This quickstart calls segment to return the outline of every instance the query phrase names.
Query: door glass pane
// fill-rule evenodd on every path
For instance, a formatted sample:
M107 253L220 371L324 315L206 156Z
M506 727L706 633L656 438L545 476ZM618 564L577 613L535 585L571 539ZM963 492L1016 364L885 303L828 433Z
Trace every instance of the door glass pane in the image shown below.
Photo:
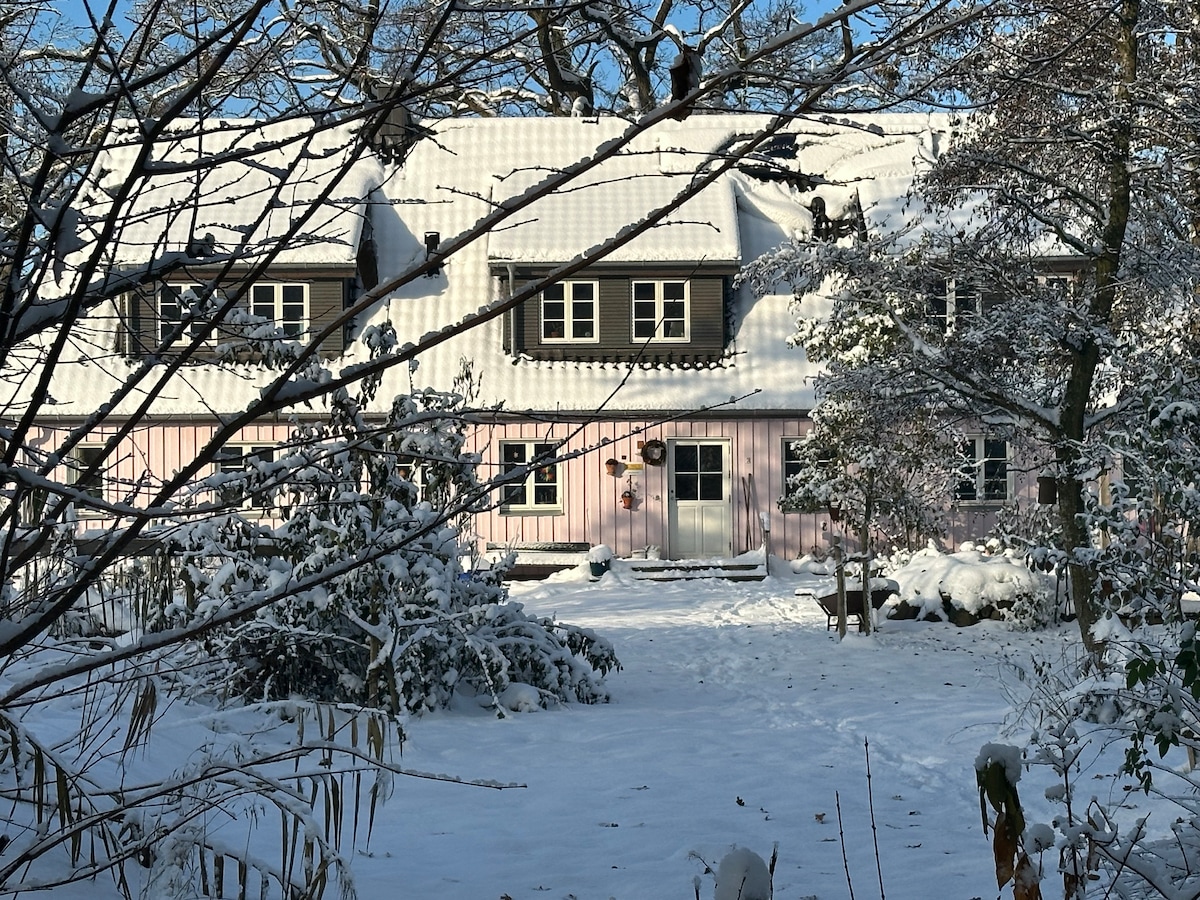
M683 473L675 473L675 491L677 500L687 501L699 499L699 475Z
M699 446L699 471L713 473L723 473L723 446L719 444L707 444Z
M713 500L718 501L723 499L723 475L715 474L703 474L699 476L699 500Z
M678 472L698 472L698 449L696 445L688 444L680 444L675 446L675 470Z

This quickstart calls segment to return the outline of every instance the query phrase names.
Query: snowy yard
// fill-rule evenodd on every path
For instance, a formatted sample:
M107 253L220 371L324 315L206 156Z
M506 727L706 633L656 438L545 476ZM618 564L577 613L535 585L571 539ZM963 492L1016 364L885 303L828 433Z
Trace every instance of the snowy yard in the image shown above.
M1027 693L1016 676L1035 654L1054 659L1078 640L1072 625L1038 633L1015 632L993 621L964 629L941 623L889 622L871 638L852 633L839 645L815 601L793 595L804 576L773 577L761 583L634 582L616 571L597 583L569 579L516 586L513 593L530 611L595 628L613 641L625 669L609 678L612 703L512 715L501 721L485 710L454 710L413 721L402 763L412 770L526 785L506 791L402 778L376 826L369 853L354 862L360 895L471 900L506 897L638 900L693 897L693 879L718 862L735 844L768 856L778 843L775 900L847 897L836 803L840 795L845 849L856 898L879 896L863 742L869 741L877 836L885 895L890 900L996 897L990 846L981 829L973 763L981 745L1001 738L1011 705ZM1052 782L1049 771L1034 771L1019 786L1032 821L1049 813L1041 792ZM1115 779L1089 780L1084 789L1110 801L1125 796ZM1121 751L1115 747L1085 777L1115 770ZM712 876L702 877L701 897L712 897Z

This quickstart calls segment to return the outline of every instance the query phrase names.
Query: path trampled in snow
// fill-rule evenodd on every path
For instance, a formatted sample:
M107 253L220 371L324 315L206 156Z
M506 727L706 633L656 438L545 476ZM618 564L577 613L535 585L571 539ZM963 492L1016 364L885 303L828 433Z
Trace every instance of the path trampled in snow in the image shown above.
M465 900L548 898L639 900L693 897L692 879L704 871L697 855L715 866L734 844L767 856L778 842L775 900L847 897L835 796L840 796L845 842L856 898L879 896L869 808L863 739L869 740L879 855L887 900L996 896L989 845L981 830L973 764L980 745L997 739L1012 699L1003 686L1015 682L1010 663L1024 664L1042 641L1060 647L1061 636L1012 633L994 622L962 630L944 624L888 623L872 638L853 634L839 644L813 599L793 596L797 580L775 577L761 583L630 583L614 573L595 585L568 580L518 587L517 596L530 611L591 627L614 642L624 669L608 678L614 702L511 715L501 721L484 711L456 710L411 722L403 763L413 769L528 785L504 791L402 778L377 823L369 857L360 855L355 866L360 895ZM701 897L712 897L712 877L703 877Z

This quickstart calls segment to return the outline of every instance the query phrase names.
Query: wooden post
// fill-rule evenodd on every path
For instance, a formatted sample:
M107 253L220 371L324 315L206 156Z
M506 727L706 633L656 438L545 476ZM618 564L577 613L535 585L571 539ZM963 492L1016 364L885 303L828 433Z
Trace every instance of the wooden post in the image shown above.
M868 492L866 501L865 512L860 532L861 582L863 604L862 625L861 629L864 634L871 634L873 627L873 606L870 585L871 580L870 523L873 513L873 505L870 492Z
M839 536L833 536L831 551L835 556L836 566L837 594L837 611L838 615L837 630L840 640L845 638L847 631L847 607L844 562L844 553Z

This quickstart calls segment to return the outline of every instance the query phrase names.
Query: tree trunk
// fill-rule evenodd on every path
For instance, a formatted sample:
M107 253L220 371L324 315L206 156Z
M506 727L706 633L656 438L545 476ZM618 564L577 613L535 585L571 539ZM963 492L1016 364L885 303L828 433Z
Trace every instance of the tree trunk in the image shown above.
M1087 329L1074 350L1065 386L1058 440L1058 510L1065 548L1071 555L1068 563L1069 587L1084 645L1090 652L1098 652L1103 646L1091 632L1103 612L1095 592L1096 572L1078 552L1092 548L1091 535L1081 519L1085 486L1080 479L1079 452L1087 436L1087 415L1091 402L1095 376L1104 357L1095 333L1107 330L1111 324L1117 296L1124 243L1131 214L1131 186L1130 163L1133 108L1132 87L1137 79L1138 61L1137 27L1141 0L1122 0L1113 63L1115 68L1111 158L1108 171L1107 216L1102 233L1103 247L1093 262L1094 291L1088 311Z
M868 489L865 503L863 520L860 531L861 582L863 603L862 622L862 630L866 635L871 633L873 624L872 617L873 611L870 570L871 557L870 546L870 524L874 513L872 496L873 492L873 478L868 480Z

